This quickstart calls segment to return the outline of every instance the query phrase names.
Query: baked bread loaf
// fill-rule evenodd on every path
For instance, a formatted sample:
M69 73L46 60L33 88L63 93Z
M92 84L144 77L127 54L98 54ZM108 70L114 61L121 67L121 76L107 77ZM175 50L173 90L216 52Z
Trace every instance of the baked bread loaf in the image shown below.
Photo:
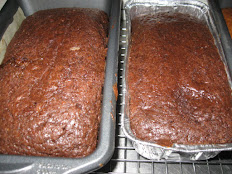
M230 33L231 38L232 36L232 8L225 8L221 10L223 11L222 12L227 25L228 29Z
M0 153L25 155L44 156L77 157L83 157L88 155L96 149L101 112L102 91L104 80L105 59L107 50L107 38L108 18L105 12L95 9L67 8L60 9L52 9L37 12L25 19L9 45L2 65L0 69L0 123L1 127L0 132Z
M129 57L128 82L129 90L129 114L131 130L136 137L142 140L170 147L175 143L189 145L232 143L232 103L231 90L223 62L221 60L212 36L206 24L196 19L185 14L175 13L157 13L159 14L140 16L132 19L131 36L131 41Z

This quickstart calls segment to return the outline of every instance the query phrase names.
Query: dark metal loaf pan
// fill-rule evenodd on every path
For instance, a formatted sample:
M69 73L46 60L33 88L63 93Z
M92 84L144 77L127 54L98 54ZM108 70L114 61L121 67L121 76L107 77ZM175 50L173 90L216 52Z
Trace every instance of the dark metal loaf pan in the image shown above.
M89 156L82 158L40 157L32 156L0 155L0 173L33 173L40 174L77 173L87 173L98 169L105 165L110 159L113 154L115 145L115 125L116 103L116 98L114 88L117 84L118 48L119 50L119 38L120 16L121 0L39 0L41 1L33 0L8 0L0 12L0 39L4 32L13 19L15 13L19 6L21 7L25 15L26 16L30 15L39 10L55 8L68 7L97 8L106 12L109 16L110 21L109 32L108 49L106 61L105 79L103 95L102 110L102 114L99 133L99 141L96 150Z
M218 0L219 4L221 8L231 8L232 6L232 1L230 0Z

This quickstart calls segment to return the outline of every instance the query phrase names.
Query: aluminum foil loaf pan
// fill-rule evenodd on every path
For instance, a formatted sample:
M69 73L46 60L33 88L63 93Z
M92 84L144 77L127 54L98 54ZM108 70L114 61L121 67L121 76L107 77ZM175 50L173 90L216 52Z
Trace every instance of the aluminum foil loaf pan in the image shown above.
M121 1L119 0L93 0L89 1L79 0L39 0L41 1L33 0L21 0L17 1L13 0L8 0L0 11L0 55L2 59L6 48L14 34L17 30L24 19L35 12L40 10L56 8L70 8L74 7L87 8L96 8L105 11L109 16L108 47L105 69L105 79L103 92L101 121L99 130L97 147L93 153L88 156L81 158L46 157L12 155L6 155L0 154L0 173L29 173L44 174L73 173L88 173L103 167L111 158L113 154L115 145L115 125L116 105L117 75L119 41Z
M128 62L130 43L131 21L134 17L147 14L153 14L161 12L177 12L187 14L196 17L201 20L205 21L211 32L213 36L220 55L225 65L226 70L230 84L231 86L231 74L232 64L230 59L232 55L231 47L231 41L220 11L217 4L213 1L205 2L193 0L148 0L144 1L140 0L128 0L124 5L126 17L126 36L127 40L125 58L123 66L122 85L122 105L121 109L122 119L122 127L123 131L127 138L131 140L134 147L137 152L141 155L149 159L158 160L163 160L161 159L170 160L180 161L191 160L204 160L215 157L219 152L228 150L232 150L232 144L218 144L196 145L191 145L175 144L171 147L165 147L154 143L143 141L134 136L130 128L129 109L129 99L127 79L128 66Z

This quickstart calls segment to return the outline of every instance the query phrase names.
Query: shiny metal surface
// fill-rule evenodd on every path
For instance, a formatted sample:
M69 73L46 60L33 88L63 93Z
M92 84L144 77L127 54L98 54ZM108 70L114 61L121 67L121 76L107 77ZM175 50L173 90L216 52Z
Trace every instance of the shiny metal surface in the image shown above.
M228 150L232 150L232 143L228 144L219 144L197 145L189 145L175 144L171 147L166 147L153 143L142 141L135 137L132 132L130 128L128 107L129 99L128 95L127 76L127 64L128 52L130 41L130 28L131 30L130 22L135 16L139 16L148 14L152 14L162 12L178 12L191 15L205 22L209 28L213 36L220 55L225 65L225 68L227 72L229 81L231 84L231 80L229 70L229 66L225 58L230 56L225 54L218 31L212 12L214 10L210 0L207 4L196 0L192 0L188 1L184 0L166 0L162 1L158 0L129 0L124 4L126 25L124 29L125 33L125 54L124 65L122 66L123 72L121 80L122 80L122 99L123 99L121 107L122 121L122 128L125 135L132 141L132 145L139 154L149 159L160 160L164 159L171 160L181 161L188 160L204 160L212 158L216 156L219 152Z
M214 158L208 160L198 161L184 161L180 162L168 160L159 160L161 161L153 160L149 160L139 155L135 150L130 140L128 140L122 131L121 126L121 118L122 116L120 112L117 112L116 129L115 146L115 151L113 156L109 163L95 173L104 174L102 173L119 174L232 174L232 152L228 151L222 152ZM125 19L121 23L120 47L119 54L119 67L122 67L124 64L126 47L125 46L126 41L127 43L125 24L126 26ZM122 95L120 94L118 98L118 108L120 108L122 101ZM120 80L122 77L122 68L119 68L118 76ZM122 93L122 85L119 80L119 93Z

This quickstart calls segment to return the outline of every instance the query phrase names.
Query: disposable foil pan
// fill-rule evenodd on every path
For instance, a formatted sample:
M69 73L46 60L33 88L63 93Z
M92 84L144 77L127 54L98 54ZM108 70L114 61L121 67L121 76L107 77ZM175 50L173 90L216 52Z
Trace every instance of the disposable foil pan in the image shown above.
M208 26L213 36L220 55L225 65L226 70L230 84L231 84L231 74L232 64L230 59L232 55L232 47L231 41L224 25L224 22L220 23L215 21L223 21L220 11L217 4L212 1L204 3L196 0L162 0L148 0L144 1L140 0L128 0L124 5L126 17L126 33L127 40L125 58L123 66L122 85L122 105L121 109L122 119L122 127L123 131L127 138L131 140L134 147L137 152L141 155L149 159L158 160L163 160L161 159L170 160L180 161L193 160L204 160L215 157L219 152L227 150L232 150L232 143L228 144L219 144L197 145L189 145L175 144L171 147L166 147L156 144L149 142L143 141L135 137L132 132L130 128L129 111L129 99L127 79L129 46L130 42L131 20L133 17L146 14L171 11L172 12L178 12L191 15L196 17L204 21Z
M47 174L70 173L88 173L103 167L110 159L113 154L115 145L115 124L117 89L117 72L118 60L119 38L120 24L121 0L93 0L89 1L81 0L26 0L7 0L6 4L3 7L0 12L0 41L1 39L0 49L1 53L3 46L5 47L21 22L21 19L32 14L37 11L40 10L55 8L67 8L71 7L90 8L96 8L105 11L109 17L108 48L106 60L105 75L105 79L103 92L102 109L101 121L99 130L97 147L93 153L85 157L81 158L44 157L12 155L6 155L0 154L0 173L14 173ZM6 37L6 32L8 36Z

